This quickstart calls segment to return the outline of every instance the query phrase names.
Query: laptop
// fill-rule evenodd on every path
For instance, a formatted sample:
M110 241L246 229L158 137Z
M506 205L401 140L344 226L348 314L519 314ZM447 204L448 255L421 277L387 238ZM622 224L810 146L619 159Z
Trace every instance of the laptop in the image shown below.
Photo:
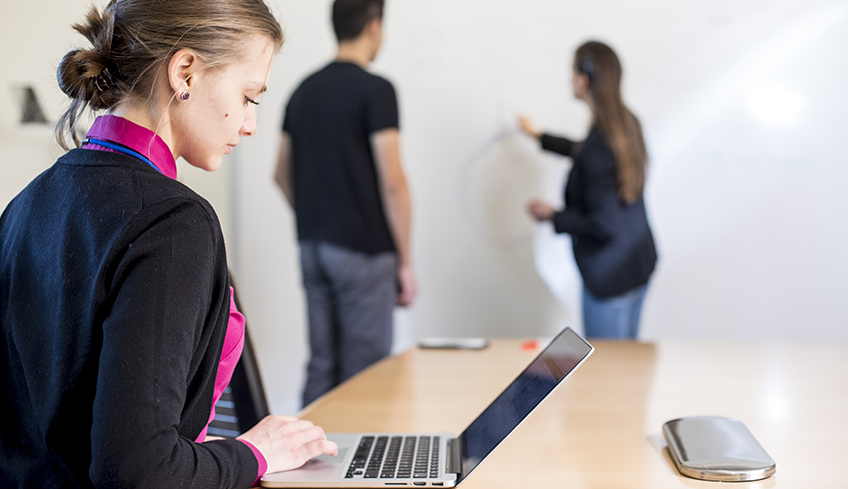
M340 488L454 487L462 482L545 398L593 352L594 348L570 328L566 328L554 338L524 370L459 436L443 433L328 433L327 437L338 444L339 452L336 457L325 455L314 458L298 469L267 474L262 477L261 485L265 487Z

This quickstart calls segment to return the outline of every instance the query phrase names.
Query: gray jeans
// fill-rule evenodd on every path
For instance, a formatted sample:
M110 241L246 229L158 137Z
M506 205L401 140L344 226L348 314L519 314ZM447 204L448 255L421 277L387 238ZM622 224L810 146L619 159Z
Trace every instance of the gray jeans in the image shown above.
M395 253L389 252L372 255L355 251L325 242L300 241L300 251L303 280L307 302L311 354L307 370L307 379L303 394L303 406L307 405L334 387L390 354L393 330L393 311L397 295L397 258Z

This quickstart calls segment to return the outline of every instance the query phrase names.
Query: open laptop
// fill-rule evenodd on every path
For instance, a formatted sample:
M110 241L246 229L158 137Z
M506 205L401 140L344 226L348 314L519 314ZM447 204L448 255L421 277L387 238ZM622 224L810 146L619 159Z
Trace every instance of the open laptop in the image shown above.
M296 470L266 474L261 481L263 487L326 487L341 488L352 487L375 488L398 487L452 487L458 485L573 371L591 354L594 348L571 329L566 328L550 342L547 346L504 391L458 436L441 433L414 434L392 433L328 433L327 437L338 444L339 456L319 456Z

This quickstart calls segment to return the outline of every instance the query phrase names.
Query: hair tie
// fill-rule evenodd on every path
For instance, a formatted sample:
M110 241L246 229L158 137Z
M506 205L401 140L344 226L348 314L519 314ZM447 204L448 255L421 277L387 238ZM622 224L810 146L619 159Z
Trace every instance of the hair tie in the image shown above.
M98 91L102 92L105 90L110 88L114 83L114 81L108 69L104 67L100 74L92 76L95 85Z

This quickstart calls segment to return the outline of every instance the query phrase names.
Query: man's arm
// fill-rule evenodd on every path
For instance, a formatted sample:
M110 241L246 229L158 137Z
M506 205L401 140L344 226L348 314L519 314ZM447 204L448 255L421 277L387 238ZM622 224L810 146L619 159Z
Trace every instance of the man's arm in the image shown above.
M398 277L401 289L398 298L398 304L404 306L410 305L414 300L417 293L417 286L412 265L410 232L411 224L411 202L408 185L401 163L399 145L399 132L397 128L391 128L378 131L371 135L371 142L378 174L381 195L387 218L395 243L399 260Z
M281 133L275 176L275 181L282 191L286 199L292 207L294 207L292 177L291 137L285 132Z

